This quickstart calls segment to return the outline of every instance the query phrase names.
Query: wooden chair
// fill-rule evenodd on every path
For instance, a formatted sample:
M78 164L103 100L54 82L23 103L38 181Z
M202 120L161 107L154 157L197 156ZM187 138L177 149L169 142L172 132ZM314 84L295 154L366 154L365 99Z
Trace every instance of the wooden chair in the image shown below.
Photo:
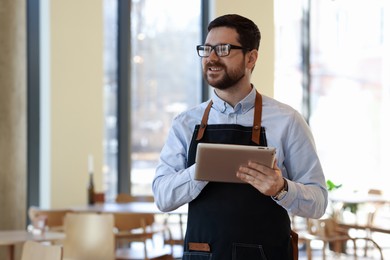
M171 255L175 254L182 255L183 236L183 231L181 226L182 220L182 216L179 216L181 220L173 224L177 230L178 228L180 235L175 237L171 229L171 222L170 222L167 214L158 214L153 217L160 219L154 222L158 222L159 227L156 229L160 230L156 233L163 233L164 244L171 246ZM154 202L154 197L150 195L132 195L125 193L119 193L116 198L116 203L143 202Z
M377 213L381 208L385 206L386 202L372 202L374 203L370 203L370 205L367 210L367 223L366 236L371 239L372 239L372 234L371 229L375 224L375 218L377 214ZM368 192L369 195L379 195L379 196L383 195L383 191L378 189L369 189ZM368 240L366 240L365 249L365 254L363 255L367 256L367 252L370 246L370 244Z
M62 260L63 254L63 249L61 246L57 245L45 245L38 242L30 241L28 241L23 244L21 260Z
M115 238L117 243L117 251L116 255L117 259L163 259L160 257L170 257L171 255L169 248L160 247L155 244L153 240L155 235L160 234L161 238L166 227L157 225L155 224L154 214L133 213L114 213ZM138 250L134 245L135 242L140 242L143 246L142 250ZM130 245L126 247L120 247L124 244Z
M126 193L119 193L116 198L116 202L119 203L137 202L154 202L154 198L153 196L145 195L138 195L134 196Z
M386 204L386 202L378 200L379 201L375 201L364 203L366 204L359 205L359 212L360 218L356 212L356 219L355 223L345 222L342 217L339 217L340 222L343 227L348 230L364 230L366 239L364 249L364 256L368 256L367 255L368 250L377 246L372 244L372 232L375 228L375 220L377 215ZM376 189L369 189L367 193L369 197L370 195L374 195L382 196L384 191Z
M364 237L353 237L349 235L347 230L341 229L336 221L332 218L325 218L321 219L308 219L307 224L308 222L307 232L299 232L299 239L305 241L306 245L307 259L311 260L311 241L316 240L322 241L323 243L322 253L323 259L326 259L326 248L331 247L333 252L338 253L336 254L346 253L346 248L344 248L347 241L352 241L353 245L353 251L354 259L357 259L357 253L356 240L362 240L369 241L378 249L381 259L383 259L383 254L381 249L375 241L370 238Z
M64 252L64 259L100 260L113 260L115 257L115 243L113 230L114 226L114 219L113 215L109 214L85 213L68 213L65 218L64 227L66 237L63 244Z
M184 237L187 219L187 215L184 215L180 214L174 215L166 214L164 219L163 222L164 227L165 225L164 240L164 244L169 245L171 248L171 254L178 257L183 254Z
M337 230L336 224L334 220L330 218L325 219L308 219L307 224L307 228L306 232L300 232L299 235L300 240L302 240L306 243L306 247L307 259L310 260L312 255L311 248L311 241L316 240L322 241L323 243L322 253L323 259L326 259L326 251L327 247L331 244L333 248L331 249L340 254L343 250L342 245L347 241L352 240L354 244L355 254L356 258L356 246L355 242L347 233Z
M39 208L39 207L32 206L29 208L28 215L32 226L36 229L48 228L49 230L56 231L63 231L64 219L66 214L72 212L71 210L67 209L52 209L48 210ZM44 227L41 226L44 225Z

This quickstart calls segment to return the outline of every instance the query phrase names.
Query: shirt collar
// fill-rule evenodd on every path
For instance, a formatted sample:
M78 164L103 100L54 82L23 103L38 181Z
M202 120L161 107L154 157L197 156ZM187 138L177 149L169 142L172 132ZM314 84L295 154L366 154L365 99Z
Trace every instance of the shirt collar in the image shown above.
M235 113L239 113L243 114L245 113L254 107L255 100L256 96L256 91L255 87L252 87L252 89L250 93L243 99L238 103L236 105L234 108L226 102L223 100L213 91L212 98L213 103L213 107L222 113L226 112Z

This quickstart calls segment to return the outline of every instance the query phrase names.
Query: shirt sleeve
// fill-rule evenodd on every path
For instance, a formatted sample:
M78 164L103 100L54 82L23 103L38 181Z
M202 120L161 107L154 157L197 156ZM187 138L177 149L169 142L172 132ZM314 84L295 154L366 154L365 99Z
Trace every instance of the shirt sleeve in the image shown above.
M186 168L187 158L187 148L192 135L192 129L187 128L189 124L182 122L178 119L174 119L173 123L164 146L160 154L160 158L159 163L156 169L156 173L153 181L152 186L156 204L159 209L164 212L171 211L191 201L198 196L202 189L206 186L207 182L194 180L194 176L195 164L188 168Z
M327 207L328 199L328 193L326 187L325 179L320 161L318 157L313 137L310 129L300 114L296 112L289 127L287 136L283 145L283 155L282 153L283 163L278 166L282 168L283 175L288 181L288 192L284 198L277 202L282 206L288 210L291 214L303 217L312 218L320 218L324 214Z

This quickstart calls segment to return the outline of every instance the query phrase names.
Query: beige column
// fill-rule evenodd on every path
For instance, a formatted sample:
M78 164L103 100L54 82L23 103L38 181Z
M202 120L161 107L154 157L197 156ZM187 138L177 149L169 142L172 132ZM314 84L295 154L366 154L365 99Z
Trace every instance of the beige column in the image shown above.
M0 0L0 208L1 212L0 217L0 230L25 228L26 218L26 176L27 150L26 137L27 133L26 88L26 0ZM4 247L0 247L0 259L5 259L5 251Z
M50 1L50 104L50 158L50 207L65 207L75 205L82 205L87 203L88 161L88 156L93 154L95 189L98 193L103 191L103 176L102 172L103 150L104 105L103 100L104 69L103 58L103 0L66 0L66 1Z

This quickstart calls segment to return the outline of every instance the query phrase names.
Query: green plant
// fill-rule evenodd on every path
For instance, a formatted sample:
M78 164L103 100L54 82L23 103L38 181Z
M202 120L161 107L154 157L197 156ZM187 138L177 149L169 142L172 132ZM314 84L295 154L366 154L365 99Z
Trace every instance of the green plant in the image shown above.
M331 191L339 188L342 187L342 184L340 184L336 185L335 183L330 180L327 180L326 183L328 191Z

